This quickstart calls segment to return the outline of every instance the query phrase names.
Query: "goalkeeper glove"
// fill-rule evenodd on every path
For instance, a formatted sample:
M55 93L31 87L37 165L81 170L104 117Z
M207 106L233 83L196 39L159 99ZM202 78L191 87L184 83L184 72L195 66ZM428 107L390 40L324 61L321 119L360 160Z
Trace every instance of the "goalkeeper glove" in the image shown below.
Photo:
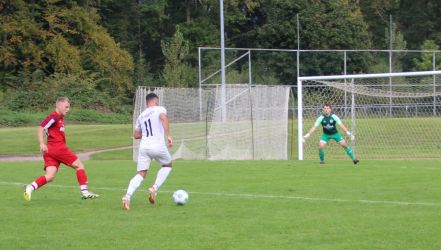
M306 140L309 136L310 138L310 133L308 133L304 135L302 139L302 140L304 144Z
M355 137L350 131L346 131L346 133L349 137L350 135L350 138L352 141L355 140Z

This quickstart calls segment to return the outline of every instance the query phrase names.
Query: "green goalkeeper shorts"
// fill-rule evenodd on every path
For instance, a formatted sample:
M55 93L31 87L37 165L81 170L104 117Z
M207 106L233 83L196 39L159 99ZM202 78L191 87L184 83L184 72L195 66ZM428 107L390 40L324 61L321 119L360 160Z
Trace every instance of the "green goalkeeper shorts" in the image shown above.
M344 140L344 139L340 133L338 131L337 133L331 134L327 134L323 133L320 139L320 141L322 141L326 143L331 139L336 140L334 141L339 142L343 140Z

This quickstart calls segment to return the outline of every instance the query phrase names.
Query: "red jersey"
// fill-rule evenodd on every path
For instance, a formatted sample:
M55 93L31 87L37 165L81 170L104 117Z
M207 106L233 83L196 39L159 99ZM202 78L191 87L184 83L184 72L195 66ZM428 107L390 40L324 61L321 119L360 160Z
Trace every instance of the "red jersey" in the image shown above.
M54 112L50 114L41 122L40 126L44 128L47 136L47 142L48 146L51 145L60 144L60 143L65 145L66 144L65 133L64 120L62 116L56 112L54 110Z

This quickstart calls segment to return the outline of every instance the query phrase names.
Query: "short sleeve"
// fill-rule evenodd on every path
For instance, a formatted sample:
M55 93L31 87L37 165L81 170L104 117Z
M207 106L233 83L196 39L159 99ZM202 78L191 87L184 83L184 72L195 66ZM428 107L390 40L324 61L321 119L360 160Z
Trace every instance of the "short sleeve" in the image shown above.
M141 124L140 120L141 116L140 115L137 119L134 129L134 130L141 131L142 129L141 128Z
M56 116L52 114L48 115L41 123L40 126L46 129L47 129L53 125L53 124L59 120L60 119Z
M314 124L314 126L318 127L321 123L324 117L322 114L320 117L318 117Z
M340 125L342 122L338 116L334 114L333 113L332 117L336 122L337 125Z
M167 115L167 110L163 107L161 106L159 110L159 113L165 113L163 114Z

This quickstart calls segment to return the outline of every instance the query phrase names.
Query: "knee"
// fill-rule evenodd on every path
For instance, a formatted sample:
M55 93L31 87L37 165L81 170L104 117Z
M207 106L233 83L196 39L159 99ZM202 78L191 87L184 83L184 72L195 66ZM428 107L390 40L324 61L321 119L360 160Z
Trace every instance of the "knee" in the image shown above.
M165 164L161 166L163 167L168 167L172 168L172 162L168 163L170 164Z
M76 161L72 163L71 167L77 170L85 169L84 168L84 166L80 160L76 160Z
M147 174L147 170L141 170L143 171L138 171L138 174L144 178L145 178Z

